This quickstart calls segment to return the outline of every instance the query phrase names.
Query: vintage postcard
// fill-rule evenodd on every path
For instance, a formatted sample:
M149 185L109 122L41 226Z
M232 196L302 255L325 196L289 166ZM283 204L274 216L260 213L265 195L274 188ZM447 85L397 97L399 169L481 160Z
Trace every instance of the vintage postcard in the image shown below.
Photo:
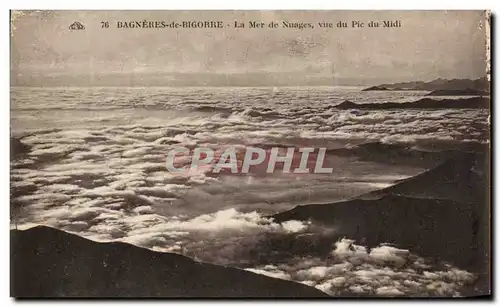
M11 11L10 178L11 296L18 298L81 297L229 298L450 297L491 296L490 135L490 11L129 11Z

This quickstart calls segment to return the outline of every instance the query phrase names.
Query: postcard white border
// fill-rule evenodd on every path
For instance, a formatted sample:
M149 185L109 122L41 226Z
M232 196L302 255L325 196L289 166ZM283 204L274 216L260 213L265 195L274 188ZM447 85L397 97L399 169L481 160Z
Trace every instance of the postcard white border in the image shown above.
M491 9L493 14L500 13L500 0L477 0L469 1L447 0L424 0L414 1L380 0L376 1L370 0L289 0L285 1L251 0L226 1L218 0L188 0L176 1L132 0L110 1L105 2L101 0L67 1L47 0L43 1L31 0L17 0L13 2L2 1L0 32L3 36L2 58L0 70L2 84L0 109L1 143L5 145L5 150L0 151L1 163L0 179L1 177L0 192L3 200L2 215L4 231L0 231L0 240L4 247L1 252L0 269L4 277L0 279L1 299L1 306L10 306L19 303L10 298L10 280L9 233L9 205L8 201L10 192L9 181L10 168L9 163L9 136L7 132L10 131L10 101L9 94L10 90L9 27L9 10L43 9L100 10L111 9L116 10L131 9L142 10L165 9L194 9L198 10L213 9L232 9L236 10L251 9L255 10L270 9L305 9L309 10L332 9L383 10L387 9L396 10L411 10L420 9L430 10L451 9L474 10ZM367 303L367 301L300 301L296 302L288 301L246 301L242 301L237 304L253 305L258 304L270 306L287 306L293 303L307 303L334 304L338 306ZM148 303L176 305L215 304L224 303L217 301L190 301L186 302L178 301L134 301L126 304L140 306ZM62 301L58 304L68 304L82 306L94 306L102 304L113 306L124 302ZM42 303L53 305L54 301L23 302L24 307ZM454 304L467 304L467 301L445 301ZM413 304L422 306L432 301L420 301ZM494 108L493 119L498 118L498 108ZM497 207L493 223L498 220L499 211ZM370 301L374 304L387 304L387 301ZM493 189L499 191L500 185L496 181ZM497 123L493 136L499 136ZM498 282L494 282L495 287L494 292L498 294ZM494 246L497 246L498 235L494 235ZM497 57L499 51L495 48L493 57ZM225 304L234 305L237 301L229 301ZM495 267L495 277L498 267L498 263ZM492 203L497 204L497 196ZM495 153L499 150L495 144ZM496 40L498 34L494 31ZM494 87L496 92L497 87L495 82Z

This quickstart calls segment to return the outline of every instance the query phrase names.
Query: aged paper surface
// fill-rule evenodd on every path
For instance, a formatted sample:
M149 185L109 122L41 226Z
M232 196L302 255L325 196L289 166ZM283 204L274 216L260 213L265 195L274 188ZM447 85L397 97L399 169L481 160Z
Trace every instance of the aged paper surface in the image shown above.
M445 297L490 295L490 24L488 11L11 11L11 296L23 297Z

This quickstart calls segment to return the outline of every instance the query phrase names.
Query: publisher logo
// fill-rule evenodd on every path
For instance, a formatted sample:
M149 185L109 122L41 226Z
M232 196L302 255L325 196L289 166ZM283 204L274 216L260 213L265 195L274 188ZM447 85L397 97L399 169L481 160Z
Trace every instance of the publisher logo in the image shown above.
M85 28L85 26L81 23L77 21L76 21L69 26L69 30L84 30Z

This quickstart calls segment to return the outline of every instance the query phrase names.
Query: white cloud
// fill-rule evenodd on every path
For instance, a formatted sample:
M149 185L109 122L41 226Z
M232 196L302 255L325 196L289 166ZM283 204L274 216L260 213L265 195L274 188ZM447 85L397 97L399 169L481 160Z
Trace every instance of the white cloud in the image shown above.
M286 221L281 224L282 226L287 232L292 233L300 232L306 229L307 229L308 226L309 225L301 221L293 220L289 220L291 221Z
M332 254L333 258L297 258L292 261L270 267L261 266L251 270L264 274L270 273L275 276L288 274L295 281L311 285L331 295L350 295L409 296L457 296L463 285L471 284L475 280L475 276L469 272L457 269L447 264L429 263L428 270L422 272L421 263L427 261L417 255L413 255L410 251L384 245L374 248L368 253L366 247L356 245L354 241L347 239L341 239L334 244ZM404 259L405 266L401 265Z
M286 280L290 280L290 276L287 274L278 270L277 271L267 270L261 270L257 269L247 268L246 270L251 272L268 276L273 278L277 278Z
M377 295L386 296L400 296L404 295L404 293L396 288L392 287L382 286L384 287L377 288L375 292Z

